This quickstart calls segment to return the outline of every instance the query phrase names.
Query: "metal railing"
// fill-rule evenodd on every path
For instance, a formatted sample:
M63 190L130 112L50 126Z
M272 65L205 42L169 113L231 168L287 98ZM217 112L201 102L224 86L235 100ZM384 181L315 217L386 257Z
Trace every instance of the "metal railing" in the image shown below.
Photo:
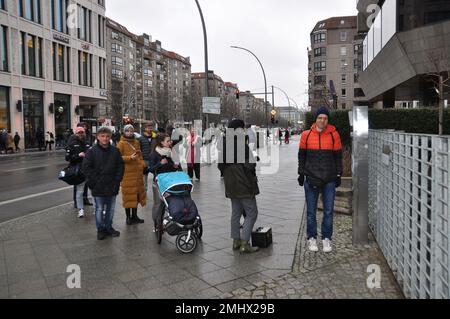
M369 224L406 297L411 298L450 298L450 137L444 137L371 130L369 136Z

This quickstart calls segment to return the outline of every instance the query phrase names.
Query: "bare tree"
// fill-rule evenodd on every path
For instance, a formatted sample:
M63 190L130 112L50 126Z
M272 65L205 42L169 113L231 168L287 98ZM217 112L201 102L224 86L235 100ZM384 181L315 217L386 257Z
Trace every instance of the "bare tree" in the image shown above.
M337 109L337 98L336 94L327 83L326 80L319 83L315 83L311 87L308 92L309 95L313 94L314 96L313 102L311 106L314 108L317 108L321 106L326 106L330 109ZM312 72L312 79L314 83L315 81L316 77L318 76L316 72Z
M434 90L435 90L438 96L439 106L439 135L443 135L444 109L445 97L445 93L450 87L450 72L449 57L447 53L443 50L437 50L439 51L432 52L428 54L428 58L431 63L433 67L433 72L428 73L429 81L433 83Z

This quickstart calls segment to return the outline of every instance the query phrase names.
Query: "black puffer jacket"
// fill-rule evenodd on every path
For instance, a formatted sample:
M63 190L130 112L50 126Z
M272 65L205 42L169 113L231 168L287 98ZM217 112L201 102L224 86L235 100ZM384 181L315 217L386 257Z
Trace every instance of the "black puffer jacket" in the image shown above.
M149 170L154 176L154 180L156 179L157 175L164 173L168 173L178 171L181 169L179 168L175 168L174 166L175 164L171 157L161 156L163 155L159 154L156 150L151 153L149 164ZM163 165L161 162L163 159L167 159L168 163Z
M109 197L118 195L121 181L124 173L124 163L121 155L119 151L116 147L112 146L105 148L97 144L87 152L86 158L83 160L82 171L86 178L88 187L92 190L92 195L95 197Z
M78 136L74 135L69 139L69 140L68 144L66 148L66 158L65 156L66 161L70 162L71 165L75 165L80 164L83 162L83 158L78 156L81 153L86 153L87 151L91 146L86 140L81 140Z

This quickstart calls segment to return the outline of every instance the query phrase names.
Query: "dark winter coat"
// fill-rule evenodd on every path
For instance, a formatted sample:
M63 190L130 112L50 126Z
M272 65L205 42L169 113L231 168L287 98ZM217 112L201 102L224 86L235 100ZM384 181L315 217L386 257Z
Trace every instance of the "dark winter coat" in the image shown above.
M97 144L88 151L82 165L82 171L86 178L86 183L91 190L94 197L110 197L118 195L122 178L124 173L124 163L121 155L119 151L116 147L112 146L105 148Z
M318 132L315 123L311 129L302 133L298 157L299 163L298 170L298 174L320 181L323 183L330 183L336 181L337 177L342 175L343 171L342 164L342 148L341 139L339 134L334 126L330 125L321 133Z
M171 159L173 158L163 156L160 154L155 150L151 154L149 162L149 170L154 176L154 180L156 179L157 175L164 173L174 172L179 170L179 168L174 168L175 162ZM163 165L161 162L164 158L168 160L168 163Z
M248 137L243 137L245 142L242 143L246 149L240 151L243 151L245 155L245 159L243 163L239 163L238 147L239 143L236 141L227 141L226 137L224 137L221 144L219 144L219 154L221 161L219 165L219 170L222 172L224 180L226 197L232 199L253 198L260 193L258 185L258 179L256 173L256 163L252 153L248 146ZM227 159L227 150L229 151L234 149L234 156L228 156L229 157L234 157L234 159Z
M149 161L150 159L151 152L152 148L151 149L152 142L152 138L147 136L145 134L143 135L136 135L137 138L140 144L142 154L144 161Z
M66 148L66 158L65 156L66 161L70 162L71 165L75 165L80 164L83 162L83 158L78 156L81 153L86 153L87 151L91 146L86 140L81 140L78 136L74 135L69 140L68 144Z

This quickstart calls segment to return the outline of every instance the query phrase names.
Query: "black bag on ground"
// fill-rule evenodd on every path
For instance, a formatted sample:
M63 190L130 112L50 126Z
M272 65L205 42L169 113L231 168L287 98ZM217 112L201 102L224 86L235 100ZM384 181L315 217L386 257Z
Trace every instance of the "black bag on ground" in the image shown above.
M170 215L174 221L181 223L186 223L194 221L198 214L198 210L195 203L190 196L171 196L166 199L168 203L169 211Z
M70 185L78 185L84 182L85 181L85 177L82 172L81 169L81 165L70 165L61 171L60 170L59 177L58 175L59 180L63 181Z

